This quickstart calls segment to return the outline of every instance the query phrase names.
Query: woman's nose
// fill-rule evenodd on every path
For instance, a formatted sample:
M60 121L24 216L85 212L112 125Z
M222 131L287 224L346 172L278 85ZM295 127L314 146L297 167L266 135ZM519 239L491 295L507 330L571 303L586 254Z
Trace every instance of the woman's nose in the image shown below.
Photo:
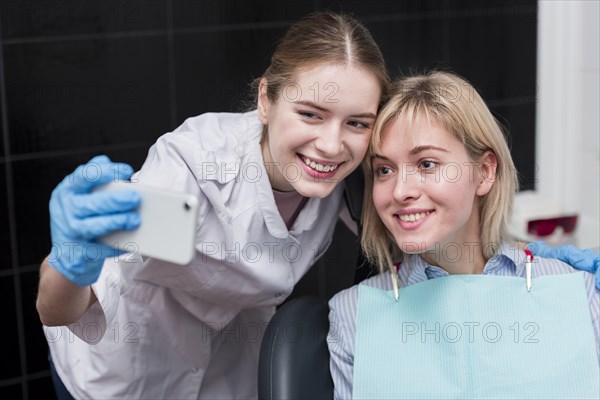
M420 177L418 172L408 164L400 165L393 193L394 199L398 202L403 203L418 199L420 196Z
M318 134L319 135L315 141L315 147L319 154L323 156L328 158L337 156L342 152L343 148L342 133L340 127L332 124L325 129L321 130Z

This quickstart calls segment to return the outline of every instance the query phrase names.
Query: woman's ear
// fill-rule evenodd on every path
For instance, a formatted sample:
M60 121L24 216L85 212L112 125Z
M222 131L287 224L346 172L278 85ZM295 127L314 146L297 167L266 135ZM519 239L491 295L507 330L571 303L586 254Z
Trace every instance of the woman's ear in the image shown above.
M497 160L496 156L494 152L488 149L480 158L479 164L480 168L480 181L478 185L476 193L480 196L486 195L492 188L496 180Z
M260 81L258 91L258 101L257 107L260 121L265 125L268 125L268 113L270 106L270 101L267 94L268 84L266 78L262 77Z

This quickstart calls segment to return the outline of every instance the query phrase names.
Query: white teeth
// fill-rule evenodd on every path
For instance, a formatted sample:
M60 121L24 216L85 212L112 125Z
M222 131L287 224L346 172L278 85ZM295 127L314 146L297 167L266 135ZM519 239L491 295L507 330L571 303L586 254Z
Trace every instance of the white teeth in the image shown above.
M412 214L399 215L399 219L402 221L407 222L413 222L421 219L428 215L431 212L424 212L420 213Z
M320 172L327 172L334 171L339 165L340 164L332 165L323 165L315 162L306 157L302 158L305 164L316 170Z

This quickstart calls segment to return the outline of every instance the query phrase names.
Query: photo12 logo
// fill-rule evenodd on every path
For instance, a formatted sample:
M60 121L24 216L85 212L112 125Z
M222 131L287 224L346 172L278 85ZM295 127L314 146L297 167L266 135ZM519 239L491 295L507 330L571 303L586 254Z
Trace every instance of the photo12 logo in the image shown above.
M501 323L492 321L482 322L462 321L464 322L402 322L401 337L402 343L474 343L478 342L483 343L498 343L502 341L510 341L516 343L534 344L539 342L537 335L540 329L536 322L523 322Z

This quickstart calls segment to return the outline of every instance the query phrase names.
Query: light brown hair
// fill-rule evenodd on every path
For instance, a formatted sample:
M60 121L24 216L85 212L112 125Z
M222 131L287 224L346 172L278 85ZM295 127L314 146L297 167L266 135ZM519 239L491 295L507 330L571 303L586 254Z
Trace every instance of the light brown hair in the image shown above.
M292 82L294 74L304 68L308 68L320 63L353 64L364 68L372 72L379 79L382 99L389 89L390 81L381 51L367 28L358 21L347 14L340 14L328 11L322 11L309 14L291 26L279 42L271 59L271 63L262 76L253 82L254 93L258 92L258 86L262 77L268 82L267 93L268 99L272 102L277 101L284 87Z

